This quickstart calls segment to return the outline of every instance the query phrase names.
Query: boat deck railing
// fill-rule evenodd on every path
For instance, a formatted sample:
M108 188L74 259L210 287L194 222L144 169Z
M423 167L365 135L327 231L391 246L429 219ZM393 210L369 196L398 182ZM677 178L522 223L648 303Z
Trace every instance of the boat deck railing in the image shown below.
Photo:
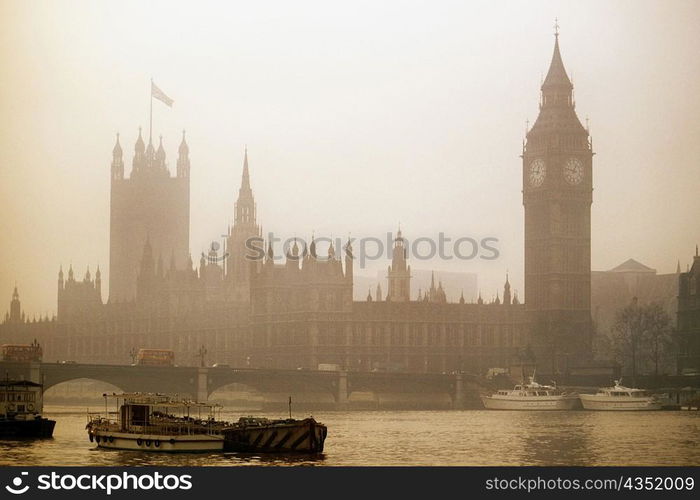
M221 433L224 429L230 425L226 422L202 419L198 419L185 417L177 418L179 417L168 418L152 417L145 423L133 422L123 425L119 419L106 417L104 413L88 413L88 427L98 430L113 432L120 432L144 434L173 435L216 435Z

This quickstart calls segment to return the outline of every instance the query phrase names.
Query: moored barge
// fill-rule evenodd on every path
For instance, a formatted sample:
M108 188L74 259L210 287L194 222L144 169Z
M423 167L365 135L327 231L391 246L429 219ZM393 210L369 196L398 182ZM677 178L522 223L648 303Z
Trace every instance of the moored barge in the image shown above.
M87 430L90 441L96 443L99 448L161 452L208 452L227 451L250 452L295 452L322 453L327 432L327 427L310 417L302 420L292 419L271 420L266 418L243 417L234 423L221 420L221 405L201 403L160 394L132 393L105 395L105 412L88 414ZM109 399L116 400L117 411L109 412Z

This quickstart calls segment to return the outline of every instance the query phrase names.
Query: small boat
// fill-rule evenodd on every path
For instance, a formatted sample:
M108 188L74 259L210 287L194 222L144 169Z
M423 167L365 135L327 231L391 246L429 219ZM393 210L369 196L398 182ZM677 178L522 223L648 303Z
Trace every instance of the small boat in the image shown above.
M327 432L326 426L310 418L299 420L294 419L274 420L252 417L243 417L234 423L221 420L221 405L201 403L160 394L129 393L105 395L105 412L88 414L87 430L90 441L96 442L98 447L108 449L133 450L160 452L207 452L230 451L263 452L305 452L314 453L322 451ZM116 411L112 412L108 410L110 398L116 400Z
M625 387L621 385L621 380L615 380L615 386L600 388L596 394L581 394L580 397L584 410L625 411L661 410L663 404L661 400L654 395L643 389Z
M0 382L0 438L51 438L56 422L42 416L43 406L43 385L25 380L20 381L4 380Z
M579 403L578 395L574 393L567 393L561 390L554 385L542 385L536 382L533 377L529 377L529 382L516 385L512 390L500 390L491 395L481 397L484 407L491 410L573 410Z

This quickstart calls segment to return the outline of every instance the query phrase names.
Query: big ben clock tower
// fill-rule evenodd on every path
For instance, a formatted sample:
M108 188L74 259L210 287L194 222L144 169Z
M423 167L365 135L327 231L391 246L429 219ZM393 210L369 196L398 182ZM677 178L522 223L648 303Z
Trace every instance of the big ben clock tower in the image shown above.
M572 84L561 60L558 30L555 34L554 52L547 75L542 85L539 117L527 134L522 156L523 162L523 200L525 215L525 303L530 316L532 345L537 358L538 370L550 373L564 372L572 361L581 361L590 357L592 329L590 305L591 299L590 273L591 265L592 146L588 132L582 125L576 115Z

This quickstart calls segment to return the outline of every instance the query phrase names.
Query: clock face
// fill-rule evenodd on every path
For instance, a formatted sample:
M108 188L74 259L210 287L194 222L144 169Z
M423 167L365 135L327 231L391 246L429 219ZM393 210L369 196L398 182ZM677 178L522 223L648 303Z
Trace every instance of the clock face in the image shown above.
M531 186L536 187L542 185L546 175L546 166L544 160L540 159L535 159L530 163L529 174L529 181Z
M583 177L583 165L580 159L576 158L571 158L566 161L564 168L564 177L567 182L572 185L577 185L582 181Z

